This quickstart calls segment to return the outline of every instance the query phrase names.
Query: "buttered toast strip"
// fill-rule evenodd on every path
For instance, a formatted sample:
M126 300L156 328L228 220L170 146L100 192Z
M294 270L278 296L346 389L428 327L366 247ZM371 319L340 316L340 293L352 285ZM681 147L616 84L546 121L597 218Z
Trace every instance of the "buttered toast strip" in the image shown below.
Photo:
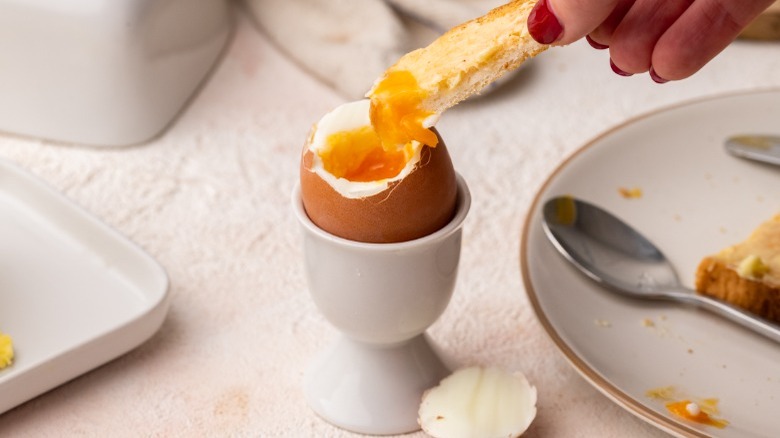
M451 29L428 46L406 54L380 77L367 95L371 100L371 122L385 143L405 144L412 139L434 146L437 138L427 128L431 127L442 112L469 97L480 92L484 87L498 79L507 72L518 67L523 61L544 51L548 46L537 43L528 32L526 23L530 12L537 0L518 0L499 7L482 16Z
M389 74L400 71L408 71L415 77L418 86L428 94L421 103L423 108L436 113L440 113L480 91L508 71L518 67L525 60L545 50L547 46L537 43L527 31L527 17L537 0L518 0L499 7L480 17L453 28L426 47L408 53L389 69L368 94L371 98L383 79Z

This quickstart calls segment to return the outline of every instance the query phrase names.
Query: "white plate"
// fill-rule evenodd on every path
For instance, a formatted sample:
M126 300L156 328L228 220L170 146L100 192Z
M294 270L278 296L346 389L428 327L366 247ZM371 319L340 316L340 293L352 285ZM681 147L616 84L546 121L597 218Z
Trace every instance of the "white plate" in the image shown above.
M524 228L521 263L526 291L543 326L574 367L601 392L637 416L677 436L777 437L780 429L780 346L705 311L662 302L647 302L620 297L594 284L566 263L547 240L541 228L540 207L551 196L570 194L606 208L646 234L673 262L684 284L692 288L696 267L702 257L746 238L753 228L780 211L780 168L750 162L728 156L723 147L724 137L740 133L780 133L780 89L720 97L688 103L642 116L606 133L576 152L554 172L536 197ZM647 391L672 385L679 396L719 399L720 416L731 423L724 429L703 426L669 415L662 401L646 396ZM619 188L641 188L642 197L629 199L619 195Z
M134 348L150 337L160 327L168 308L168 280L163 268L147 254L115 231L97 220L47 186L10 164L0 161L0 331L13 337L16 353L14 365L0 371L0 414L5 411L96 367Z

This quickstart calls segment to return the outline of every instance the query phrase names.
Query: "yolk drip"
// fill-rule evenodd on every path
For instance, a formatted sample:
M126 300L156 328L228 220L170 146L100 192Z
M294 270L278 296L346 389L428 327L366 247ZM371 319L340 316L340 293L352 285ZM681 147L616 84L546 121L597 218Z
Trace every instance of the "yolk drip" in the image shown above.
M439 142L436 135L431 129L423 127L423 121L434 113L421 107L422 101L427 97L427 93L421 89L410 71L390 71L374 89L371 98L370 116L371 122L380 138L384 149L389 150L396 149L400 146L408 144L412 139L426 145L433 147Z
M689 409L689 404L693 403L689 400L685 400L667 403L666 406L669 411L673 414L684 419L701 424L712 426L719 428L724 428L728 423L727 421L713 417L704 410L708 410L712 411L717 403L717 400L709 399L708 400L704 400L700 409L698 408L692 412Z
M365 126L351 131L342 131L329 135L326 140L327 146L322 150L318 154L322 160L325 170L338 178L343 178L355 182L370 182L395 177L406 165L413 153L411 145L407 144L401 149L387 150L383 148L378 135L371 126Z

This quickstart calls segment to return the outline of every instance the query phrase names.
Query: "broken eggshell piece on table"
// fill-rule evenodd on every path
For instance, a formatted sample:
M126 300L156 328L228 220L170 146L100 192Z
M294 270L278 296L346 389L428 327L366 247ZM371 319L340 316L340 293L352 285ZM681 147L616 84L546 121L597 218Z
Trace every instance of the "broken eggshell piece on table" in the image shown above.
M427 391L424 395L419 411L419 422L423 430L434 438L509 438L521 436L527 429L535 417L537 396L536 389L530 384L522 373L511 373L495 367L485 367L474 366L460 369L441 381L438 386Z

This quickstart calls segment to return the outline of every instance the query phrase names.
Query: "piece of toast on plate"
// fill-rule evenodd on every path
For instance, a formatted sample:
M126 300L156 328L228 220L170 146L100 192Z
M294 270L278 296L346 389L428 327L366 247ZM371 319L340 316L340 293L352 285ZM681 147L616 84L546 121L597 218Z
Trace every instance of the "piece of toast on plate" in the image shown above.
M744 241L724 249L717 254L705 257L698 266L695 283L697 292L728 302L769 320L780 323L780 213L763 223Z

